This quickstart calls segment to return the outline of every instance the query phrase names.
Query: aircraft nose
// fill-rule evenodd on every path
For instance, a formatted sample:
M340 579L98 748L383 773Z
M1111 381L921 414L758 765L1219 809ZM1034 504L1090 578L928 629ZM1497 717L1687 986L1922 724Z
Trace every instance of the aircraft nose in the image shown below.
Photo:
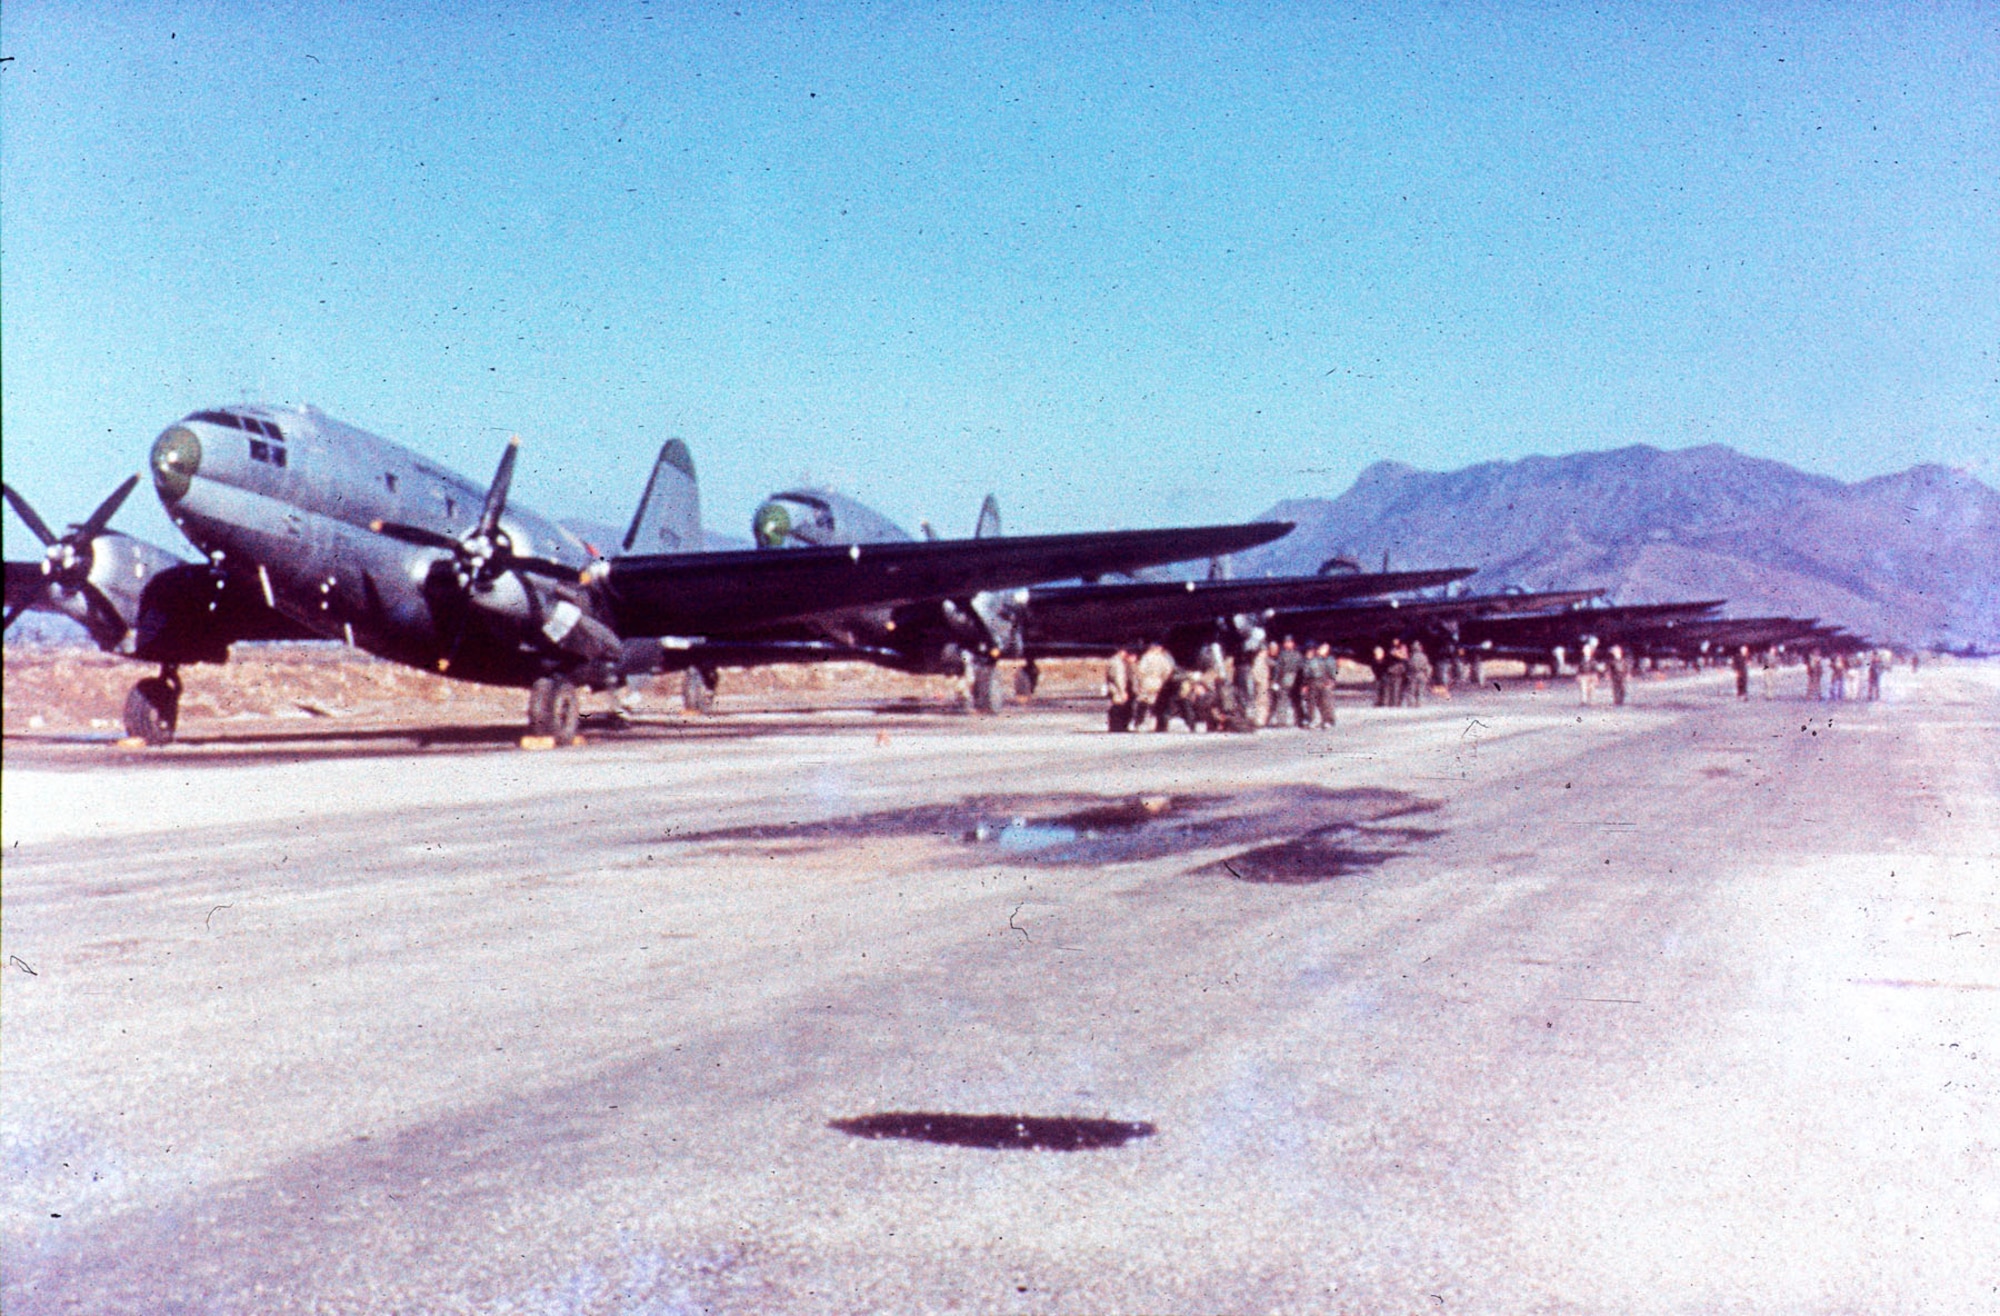
M163 432L152 447L151 468L155 487L163 501L171 503L186 495L200 466L202 451L199 439L193 431L177 424Z
M792 526L790 516L784 505L775 501L768 501L758 509L753 519L753 535L758 547L775 548L783 546L791 534Z

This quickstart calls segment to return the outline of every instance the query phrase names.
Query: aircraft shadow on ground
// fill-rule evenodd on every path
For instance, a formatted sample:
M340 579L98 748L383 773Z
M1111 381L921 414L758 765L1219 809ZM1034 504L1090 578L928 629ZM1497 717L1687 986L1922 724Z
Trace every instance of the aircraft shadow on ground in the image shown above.
M1158 1131L1152 1123L1060 1116L986 1115L939 1112L884 1112L830 1121L828 1127L858 1138L903 1140L987 1150L1081 1151L1121 1147L1130 1141L1153 1136Z

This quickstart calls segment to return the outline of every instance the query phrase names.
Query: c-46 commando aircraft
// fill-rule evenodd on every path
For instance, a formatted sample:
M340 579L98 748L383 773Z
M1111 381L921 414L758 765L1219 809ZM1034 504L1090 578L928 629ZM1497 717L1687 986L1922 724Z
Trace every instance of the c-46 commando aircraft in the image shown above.
M964 600L948 599L894 607L830 610L806 621L713 637L708 653L715 666L785 660L785 645L804 650L815 645L828 656L858 657L900 670L951 673L969 663L974 707L996 712L1001 700L992 676L997 658L1026 658L1020 694L1032 693L1036 658L1112 651L1120 645L1164 639L1190 654L1211 640L1237 647L1258 639L1274 611L1440 586L1472 574L1474 567L1379 573L1347 572L1277 578L1100 581L1114 571L1077 573L1084 582L985 592ZM890 546L916 543L897 523L853 497L827 490L789 490L772 494L753 516L752 533L760 548L790 553L842 546ZM980 509L974 541L1004 543L998 506L990 494Z
M567 742L578 728L578 688L614 688L630 673L660 670L662 652L679 642L851 609L973 597L985 591L1227 553L1279 538L1289 523L805 548L788 553L697 551L692 464L678 440L666 443L619 552L610 556L553 520L508 502L520 441L511 440L485 489L403 447L313 410L241 405L195 412L161 432L149 455L153 485L170 517L206 559L190 563L105 529L131 482L67 535L56 537L10 488L8 497L49 549L44 562L7 564L8 623L29 606L80 614L100 646L161 667L157 677L138 682L125 704L126 732L155 745L171 741L177 723L180 665L223 661L236 640L276 638L339 638L381 657L475 682L527 688L529 734Z

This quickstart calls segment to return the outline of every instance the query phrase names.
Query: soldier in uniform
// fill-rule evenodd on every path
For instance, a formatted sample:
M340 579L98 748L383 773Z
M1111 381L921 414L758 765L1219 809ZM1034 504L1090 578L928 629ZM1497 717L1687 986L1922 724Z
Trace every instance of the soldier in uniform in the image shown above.
M1322 673L1323 666L1317 651L1309 644L1304 651L1299 682L1302 714L1299 725L1308 728L1316 724L1318 708L1315 686Z
M1627 660L1621 645L1615 644L1610 647L1606 666L1615 707L1625 705L1627 694Z
M1810 702L1819 702L1822 696L1823 669L1821 655L1816 649L1808 654L1805 664L1808 690L1807 695Z
M1155 719L1155 731L1164 732L1169 727L1170 708L1165 696L1174 674L1175 664L1171 654L1157 642L1148 646L1136 664L1134 678L1133 730L1141 729L1149 714Z
M1421 639L1411 643L1409 661L1409 702L1411 706L1420 706L1432 680L1433 666Z
M1104 690L1108 703L1108 731L1115 733L1125 732L1131 728L1133 713L1133 671L1134 659L1129 650L1121 648L1107 660L1104 676Z
M1314 658L1319 664L1318 673L1313 677L1312 690L1319 727L1331 730L1336 724L1335 700L1339 659L1333 654L1330 643L1323 642L1316 650Z
M1254 725L1260 728L1269 725L1272 708L1272 669L1277 649L1276 642L1269 642L1258 649L1252 660L1252 676L1253 700L1251 712Z
M1391 707L1402 707L1406 700L1409 682L1409 647L1403 639L1397 638L1390 647L1386 672L1387 704Z
M1277 726L1302 726L1300 719L1299 687L1303 668L1303 659L1292 636L1285 636L1275 660L1273 672L1274 696L1273 721Z
M1749 651L1747 645L1739 645L1738 650L1730 657L1735 676L1736 694L1738 698L1747 700L1749 696Z

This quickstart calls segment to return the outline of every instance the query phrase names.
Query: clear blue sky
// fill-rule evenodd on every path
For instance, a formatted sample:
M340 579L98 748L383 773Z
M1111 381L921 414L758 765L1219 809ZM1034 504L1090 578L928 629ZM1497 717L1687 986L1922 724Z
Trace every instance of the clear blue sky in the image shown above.
M1528 5L1035 7L555 5L8 3L0 26L0 263L6 475L55 521L79 518L188 409L242 399L310 402L484 478L510 431L527 440L516 496L546 510L626 517L661 437L679 433L695 448L711 524L741 535L761 494L809 474L960 535L991 488L1021 531L1244 518L1289 495L1334 494L1382 457L1437 469L1537 452L1717 441L1850 480L1937 460L1995 479L2000 440L2000 10L1991 5ZM147 490L119 524L180 548ZM10 557L28 547L10 513Z

